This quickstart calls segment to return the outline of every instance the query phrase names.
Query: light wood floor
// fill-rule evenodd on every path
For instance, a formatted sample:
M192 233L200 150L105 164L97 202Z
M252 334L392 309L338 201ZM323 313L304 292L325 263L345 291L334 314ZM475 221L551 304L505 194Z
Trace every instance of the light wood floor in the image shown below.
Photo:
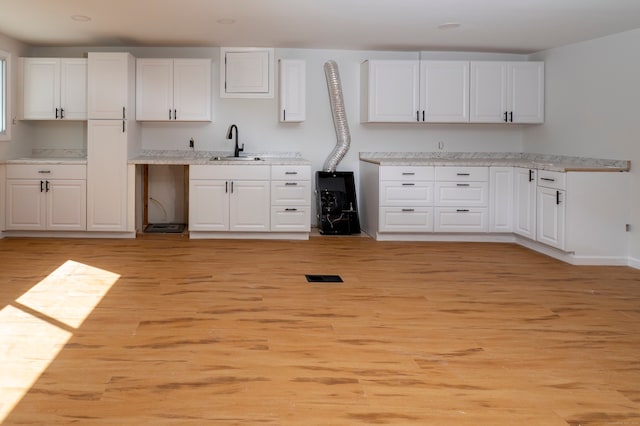
M0 307L7 316L0 328L0 356L15 358L4 361L5 377L0 377L0 396L23 389L23 395L8 409L5 424L24 424L363 425L640 425L640 271L624 267L574 267L511 244L377 242L367 238L314 237L309 241L196 241L177 236L146 236L133 240L0 239ZM120 276L83 322L72 326L64 309L82 306L83 287L96 294L112 274ZM20 332L31 316L65 336L62 341L47 337L52 334ZM308 284L304 274L339 274L343 284ZM30 383L19 384L20 375L45 364ZM77 262L73 268L50 275L68 260ZM47 350L54 352L50 363L42 361ZM31 348L15 360L16 350ZM50 287L35 286L43 280Z

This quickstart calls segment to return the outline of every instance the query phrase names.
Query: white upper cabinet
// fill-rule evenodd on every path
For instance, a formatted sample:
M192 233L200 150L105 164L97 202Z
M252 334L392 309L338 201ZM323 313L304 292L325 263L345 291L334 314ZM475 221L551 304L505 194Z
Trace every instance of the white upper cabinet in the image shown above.
M89 119L134 119L135 89L135 59L130 53L116 52L89 52L88 57L88 109Z
M23 107L22 118L32 120L87 120L87 60L80 58L21 58L23 83Z
M544 123L544 62L510 62L488 61L471 61L470 101L470 121L488 123Z
M171 59L136 59L136 119L143 121L211 121L211 59Z
M305 120L306 116L306 64L304 60L281 59L279 62L279 122L301 122Z
M361 66L361 122L467 122L469 118L469 61L429 61L407 60L375 60L364 62Z
M221 64L220 74L221 82L220 93L222 98L273 98L274 94L274 49L270 48L221 48Z
M439 122L452 123L469 121L469 61L428 61L422 60L420 64L420 113L419 121L428 122Z

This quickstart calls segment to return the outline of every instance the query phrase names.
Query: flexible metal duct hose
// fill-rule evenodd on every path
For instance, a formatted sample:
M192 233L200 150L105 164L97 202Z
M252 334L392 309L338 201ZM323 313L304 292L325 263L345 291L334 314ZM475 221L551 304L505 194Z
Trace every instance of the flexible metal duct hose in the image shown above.
M327 172L335 172L338 164L348 151L350 144L350 135L345 110L340 79L337 63L331 59L324 64L324 68L327 82L332 113L337 139L337 144L327 159L324 164L323 170Z

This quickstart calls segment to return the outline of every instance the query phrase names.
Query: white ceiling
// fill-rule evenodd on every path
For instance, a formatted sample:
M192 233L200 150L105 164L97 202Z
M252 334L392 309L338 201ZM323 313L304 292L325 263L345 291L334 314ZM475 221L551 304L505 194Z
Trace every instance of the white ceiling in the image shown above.
M0 33L28 44L42 46L252 46L370 50L449 50L529 53L632 29L640 28L640 0L0 0ZM458 22L461 27L446 30L438 29L439 24ZM84 15L92 18L87 23L72 20L71 15ZM220 20L235 20L232 24L220 23Z

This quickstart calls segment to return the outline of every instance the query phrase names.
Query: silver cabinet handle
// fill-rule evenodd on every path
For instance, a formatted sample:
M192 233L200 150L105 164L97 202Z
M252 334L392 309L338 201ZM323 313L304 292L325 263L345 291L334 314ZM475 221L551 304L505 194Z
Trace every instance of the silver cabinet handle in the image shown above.
M415 183L402 183L402 186L415 186Z
M415 174L415 172L403 172L402 175L405 176L414 176Z
M286 181L285 186L296 186L299 184L295 182L287 182Z
M548 178L542 177L539 179L550 182L555 182L555 179L551 178Z
M41 174L49 174L52 172L49 170L39 170L38 173Z
M470 176L470 173L457 173L457 176Z
M460 187L468 187L471 185L469 184L458 183L457 186Z
M413 212L416 210L414 209L409 208L405 208L401 210L403 211L401 212Z
M295 171L287 171L286 170L285 175L296 175L299 173Z

